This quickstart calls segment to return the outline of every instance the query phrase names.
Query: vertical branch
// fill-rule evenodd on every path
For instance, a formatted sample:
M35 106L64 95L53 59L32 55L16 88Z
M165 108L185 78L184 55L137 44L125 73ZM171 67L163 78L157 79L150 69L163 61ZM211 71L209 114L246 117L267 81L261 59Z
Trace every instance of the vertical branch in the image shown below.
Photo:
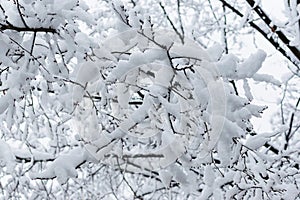
M227 34L227 29L226 31L227 24L226 9L225 5L223 3L222 5L223 13L224 25L223 29L224 41L225 52L227 55L228 51L228 47Z
M295 114L295 112L296 112L300 102L300 96L297 101L295 106L295 110L291 115L290 120L288 132L286 133L285 138L286 142L284 148L286 150L288 146L289 142L290 138L291 140L291 135L293 127L294 120Z
M211 0L208 0L209 6L210 9L213 15L214 19L215 19L217 24L218 24L219 27L220 25L219 21L215 13L211 3Z
M177 9L178 17L180 25L181 33L184 41L184 31L182 19L180 9L180 0L177 0Z
M224 21L223 30L222 28L224 39L223 38L224 45L224 49L226 54L228 54L229 50L228 47L227 32L227 22L226 11L226 7L223 2L222 6L223 12L223 20L224 18L223 23ZM231 80L229 81L232 85L236 95L239 95L236 85L234 80Z
M32 46L31 44L30 54L33 54L34 45L35 45L36 36L37 32L34 32L33 35Z

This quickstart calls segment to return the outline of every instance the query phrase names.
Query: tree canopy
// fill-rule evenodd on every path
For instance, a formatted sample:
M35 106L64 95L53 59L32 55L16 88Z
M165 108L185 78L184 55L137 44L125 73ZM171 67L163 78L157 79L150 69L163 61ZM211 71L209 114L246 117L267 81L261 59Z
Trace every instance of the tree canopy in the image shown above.
M214 0L204 1L180 0L115 1L51 0L38 1L28 0L0 0L0 166L0 196L6 199L208 199L298 199L300 194L299 152L300 144L299 130L300 20L300 2L295 0L280 1L284 4L283 18L279 19L268 13L264 3L259 1ZM262 90L269 88L279 93L281 97L271 97L279 104L270 122L263 114L268 108L268 102L259 101L255 94L257 86ZM272 64L283 69L281 79L263 70L263 66L272 68ZM271 125L271 130L263 132L256 127L253 118L259 118L259 122Z

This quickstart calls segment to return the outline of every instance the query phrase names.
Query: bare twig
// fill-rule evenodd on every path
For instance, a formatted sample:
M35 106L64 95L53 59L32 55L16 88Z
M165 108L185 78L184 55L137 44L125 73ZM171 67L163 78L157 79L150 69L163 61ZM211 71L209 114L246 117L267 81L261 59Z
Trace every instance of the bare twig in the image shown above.
M178 17L180 25L181 33L184 41L184 31L182 19L181 15L180 6L180 0L177 0L177 9Z
M33 60L37 61L38 65L39 64L49 75L50 73L46 67L41 63L37 57L36 57L29 51L20 44L15 40L11 37L8 38L17 45L23 50L30 55L33 59Z
M16 0L17 9L20 17L22 21L22 22L27 29L28 27L27 23L26 23L20 8L21 8L20 4L19 4L18 0Z
M184 37L183 34L180 33L175 26L173 22L170 18L166 11L165 7L163 6L161 2L159 2L159 4L162 9L164 14L172 27L175 32L179 37L183 45L184 41Z
M36 32L53 33L57 33L56 29L54 29L50 27L40 27L36 28L28 27L20 27L13 25L8 22L5 22L8 24L0 24L0 31L9 30L13 30L19 32Z
M33 50L35 45L36 36L37 32L34 32L33 36L32 45L30 51L31 54L33 54Z
M285 142L284 149L286 150L288 146L290 138L291 138L291 135L294 121L295 113L297 109L297 108L299 105L300 101L300 97L299 97L295 106L295 111L291 114L289 126L289 129L285 136L286 144Z

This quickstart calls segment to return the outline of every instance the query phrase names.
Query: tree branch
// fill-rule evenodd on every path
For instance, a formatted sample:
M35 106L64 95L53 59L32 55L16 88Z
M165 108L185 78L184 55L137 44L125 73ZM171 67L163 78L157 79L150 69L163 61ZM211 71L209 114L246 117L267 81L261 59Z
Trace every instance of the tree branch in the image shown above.
M159 2L159 4L162 9L164 14L171 25L173 29L179 37L182 43L183 45L184 43L184 36L182 35L183 33L181 34L177 29L167 13L164 6L163 6L161 2Z
M56 29L54 29L50 27L40 27L36 28L28 27L21 27L15 26L9 23L5 24L0 24L0 31L9 30L13 30L19 32L32 32L36 33L38 32L53 33L57 33Z
M254 0L246 0L248 3L254 10L258 15L265 23L271 30L273 32L277 34L279 39L284 43L293 54L298 60L299 62L300 60L300 51L295 47L290 45L290 40L286 37L284 33L283 33L279 30L277 30L278 27L273 23L272 22L272 21L261 8L257 5L256 4Z
M294 111L291 115L289 126L289 129L285 136L286 142L284 146L285 151L286 150L288 146L289 140L290 140L292 131L293 125L295 114L296 111L298 106L299 106L300 100L300 98L298 98L295 108L295 113Z
M16 0L17 8L19 14L22 21L22 22L27 29L28 27L28 26L24 18L20 8L21 7L18 1L19 0Z
M280 46L278 42L273 39L275 38L269 37L269 34L265 32L257 25L253 22L252 21L248 21L249 25L256 30L266 39L285 57L299 69L300 67L298 66L300 62L300 60L296 61L291 58L284 49ZM239 16L241 17L245 16L242 13L231 5L225 0L218 0L223 3L223 5L230 9L232 11Z
M180 25L180 27L182 35L182 40L184 40L184 31L182 19L180 9L180 0L177 0L177 9L178 17Z

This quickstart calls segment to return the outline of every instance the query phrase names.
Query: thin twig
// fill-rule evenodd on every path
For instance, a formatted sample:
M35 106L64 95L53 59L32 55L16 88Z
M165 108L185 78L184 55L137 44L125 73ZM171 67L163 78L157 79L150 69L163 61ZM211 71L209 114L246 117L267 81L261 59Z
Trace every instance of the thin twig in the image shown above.
M34 32L33 36L32 45L30 51L31 54L33 54L34 45L35 45L36 36L37 32Z
M170 18L166 11L164 6L163 6L161 2L159 2L159 4L162 9L164 14L172 27L175 32L179 37L182 43L183 45L184 43L184 39L183 35L179 32Z
M26 22L20 9L21 6L20 5L18 1L19 0L16 0L17 9L23 24L24 24L25 27L28 28L28 26Z
M180 25L181 32L182 34L182 38L183 36L182 40L184 40L184 31L182 19L180 9L180 0L177 0L177 9L178 17Z
M37 58L29 51L20 44L15 40L13 38L9 37L9 39L17 45L26 52L36 61L37 61L40 66L49 74L51 73L47 70L47 68L37 59L39 58Z

